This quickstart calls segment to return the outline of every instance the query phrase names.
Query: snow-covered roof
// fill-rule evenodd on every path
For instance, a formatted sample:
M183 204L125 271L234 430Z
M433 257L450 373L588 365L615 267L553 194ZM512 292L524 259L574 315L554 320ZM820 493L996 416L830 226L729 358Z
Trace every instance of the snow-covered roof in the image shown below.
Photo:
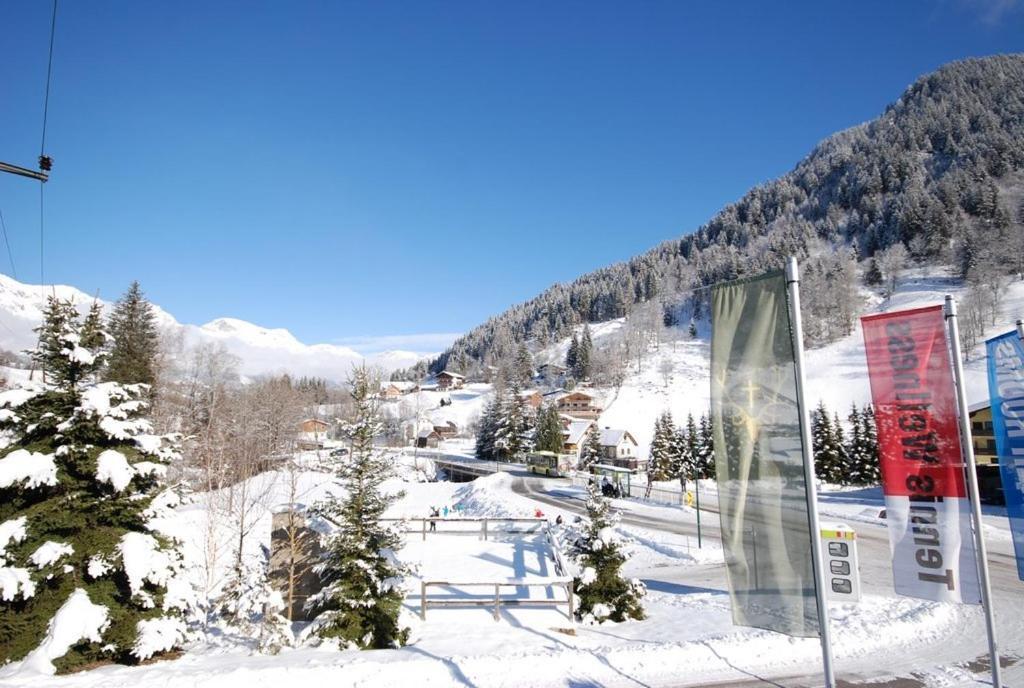
M437 374L437 377L448 376L454 378L465 379L463 375L449 371L445 370Z
M605 428L601 430L600 443L603 446L617 446L626 440L636 445L636 441L629 432L623 429Z
M435 429L431 428L425 428L420 430L417 436L419 438L428 438L432 435L439 435Z
M593 421L583 420L573 420L568 426L565 431L566 435L565 443L570 444L579 445L592 425Z

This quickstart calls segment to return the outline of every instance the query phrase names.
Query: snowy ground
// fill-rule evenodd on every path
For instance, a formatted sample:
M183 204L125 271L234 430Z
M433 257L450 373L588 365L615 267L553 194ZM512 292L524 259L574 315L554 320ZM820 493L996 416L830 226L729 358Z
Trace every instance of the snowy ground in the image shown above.
M753 676L813 676L819 660L818 642L732 626L719 551L712 539L695 553L691 539L658 526L667 519L684 528L692 527L696 515L689 508L643 505L631 500L616 500L628 519L617 529L631 551L625 573L645 580L647 620L599 626L574 625L566 618L564 608L505 608L496 622L489 607L470 609L429 609L426 621L419 620L419 579L538 577L553 575L551 551L541 534L502 535L483 541L475 534L411 533L400 556L416 568L417 575L409 579L404 616L412 631L409 646L397 650L361 652L305 648L287 649L277 656L258 656L242 645L195 643L181 658L138 667L106 667L66 677L23 676L0 678L0 685L81 688L136 686L255 688L299 682L337 686L678 686L749 680ZM838 670L858 674L932 653L940 665L942 639L966 632L977 642L981 626L977 608L923 602L894 596L887 584L885 567L874 561L886 535L880 527L857 524L868 539L861 546L866 595L859 605L833 605L831 610ZM407 495L391 510L394 516L422 517L431 506L460 507L462 514L501 517L533 516L538 508L551 520L560 514L571 527L580 496L564 482L539 481L565 508L513 493L517 477L500 474L469 483L402 483ZM949 664L927 674L929 685L954 685L971 677L970 671ZM836 512L870 508L870 494L862 499L845 490L837 493ZM309 498L326 489L322 474L308 473L302 477ZM182 514L182 527L201 525L204 505L198 502ZM1015 635L1008 635L1005 646L1022 653L1019 615ZM269 541L269 523L255 531L254 544ZM537 588L530 595L555 596L555 589ZM206 549L199 541L190 549L194 558ZM442 593L466 596L479 592L454 589ZM704 514L713 533L717 518ZM635 526L636 519L646 519L652 527ZM274 490L285 484L282 476L275 477Z

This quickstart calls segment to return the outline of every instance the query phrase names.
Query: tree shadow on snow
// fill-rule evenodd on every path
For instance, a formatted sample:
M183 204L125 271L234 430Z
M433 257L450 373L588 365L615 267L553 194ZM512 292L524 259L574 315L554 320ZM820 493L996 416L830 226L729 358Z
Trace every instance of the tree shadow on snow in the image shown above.
M728 593L723 590L694 586L657 580L643 579L642 580L648 590L666 594L683 595L703 593L713 595L725 595Z
M451 659L434 654L415 646L405 646L404 650L420 654L440 662L444 665L453 679L467 688L476 688L476 685L466 676L457 663Z

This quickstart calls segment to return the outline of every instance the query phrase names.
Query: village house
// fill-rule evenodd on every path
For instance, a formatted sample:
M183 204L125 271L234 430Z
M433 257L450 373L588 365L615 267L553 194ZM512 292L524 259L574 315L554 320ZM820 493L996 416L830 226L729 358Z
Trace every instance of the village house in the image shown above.
M528 406L529 406L535 410L539 409L542 405L544 401L544 396L539 391L535 390L533 391L522 393L522 397Z
M465 379L462 375L445 370L436 375L437 390L444 391L451 389L462 389Z
M576 390L565 394L557 398L556 404L559 412L563 414L571 416L578 419L587 419L596 420L600 415L602 411L601 407L595 404L595 397L583 391Z
M382 383L380 397L383 401L395 401L404 395L419 391L419 387L415 382L401 381L391 381Z
M645 470L647 461L641 461L638 453L638 444L634 437L626 430L609 428L605 427L600 434L601 456L601 462L630 470Z
M539 378L550 381L561 379L567 372L567 368L565 366L554 363L546 363L538 366L537 373Z
M442 439L441 435L434 428L425 428L419 432L416 441L416 446L419 448L436 448Z
M569 419L569 422L563 424L563 453L574 455L578 461L582 453L582 449L587 439L587 435L594 423L589 420L577 420Z
M437 433L440 439L444 440L456 437L458 433L458 427L453 421L448 421L442 425L433 425L433 431Z
M296 439L296 447L300 450L313 450L322 449L330 426L328 423L318 419L312 418L301 421Z

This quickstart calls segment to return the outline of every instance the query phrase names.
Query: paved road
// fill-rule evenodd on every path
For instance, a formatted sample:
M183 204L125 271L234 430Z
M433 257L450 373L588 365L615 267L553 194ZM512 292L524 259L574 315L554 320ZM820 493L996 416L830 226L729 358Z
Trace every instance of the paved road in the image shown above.
M884 669L873 665L871 658L848 662L838 661L838 676L841 685L871 684L873 688L909 688L924 685L914 674L922 670L955 664L987 663L987 645L982 616L979 611L941 643L926 642L916 647L909 647L897 657L887 656ZM1024 654L1024 584L1018 579L1010 542L990 540L989 558L998 633L1005 658L1016 664ZM856 523L862 588L865 593L894 596L888 537L885 527L864 523ZM533 477L520 477L513 484L514 491L536 501L580 514L585 512L583 501L568 492L566 482ZM665 572L672 582L723 590L727 589L724 564L693 567ZM696 528L693 522L635 512L622 511L622 523L657 531L696 536ZM751 676L750 681L724 683L731 686L780 686L787 688L818 686L822 684L820 676ZM703 509L702 532L704 537L720 539L719 517L716 511ZM976 666L979 677L988 680L988 675L982 666Z

